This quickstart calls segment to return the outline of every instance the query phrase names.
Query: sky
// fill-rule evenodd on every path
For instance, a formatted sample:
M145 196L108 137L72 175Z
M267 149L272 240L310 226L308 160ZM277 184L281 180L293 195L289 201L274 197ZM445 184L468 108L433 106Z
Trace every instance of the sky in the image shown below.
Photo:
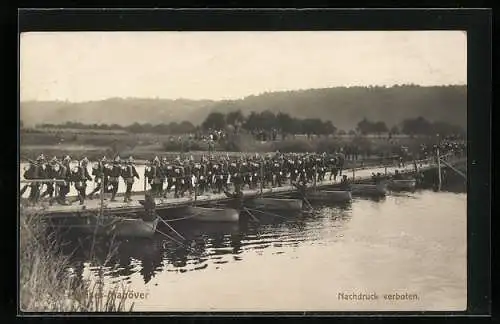
M33 32L20 34L20 83L21 101L36 100L57 100L75 102L92 101L118 97L135 98L237 99L266 92L345 86L357 86L406 84L433 85L466 84L467 70L466 33L461 31L300 31L296 32Z

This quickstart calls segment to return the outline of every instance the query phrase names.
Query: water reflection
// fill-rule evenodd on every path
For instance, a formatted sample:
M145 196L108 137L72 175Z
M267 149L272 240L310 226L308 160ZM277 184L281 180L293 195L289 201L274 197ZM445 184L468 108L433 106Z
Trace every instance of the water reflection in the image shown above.
M258 221L243 212L239 223L206 223L190 221L181 221L171 223L178 234L164 226L160 227L161 231L171 237L158 233L151 239L138 239L118 241L102 240L95 244L93 253L97 262L86 267L97 274L99 264L104 266L104 276L113 282L130 281L133 276L139 275L146 285L161 272L187 273L193 271L203 271L208 268L221 269L230 263L244 261L248 251L260 256L264 253L275 254L282 254L302 245L320 245L329 244L342 238L342 232L353 217L353 205L363 201L363 208L380 208L389 198L356 198L349 204L315 204L311 211L295 214L278 213L258 214ZM72 255L74 273L78 276L82 276L86 263L89 259L90 240L81 239L66 247L66 252ZM390 193L391 196L402 200L417 199L419 190L411 193ZM443 191L464 192L464 184L453 186L449 180Z
M134 274L140 274L146 285L161 271L182 273L206 269L210 265L218 269L225 264L244 260L242 254L247 251L253 251L260 255L264 249L272 248L275 254L282 254L285 247L296 247L305 241L319 240L317 233L321 228L325 217L329 216L329 221L337 225L332 227L342 227L350 218L351 204L339 205L326 204L316 207L310 212L295 214L278 213L260 214L257 222L244 212L239 223L208 223L184 221L171 223L177 233L164 226L160 230L171 237L158 233L151 239L138 239L115 241L102 240L93 245L93 256L96 261L89 265L89 269L96 274L99 269L105 268L104 277L115 278L114 282L122 280L126 281ZM82 276L84 264L90 257L92 245L91 238L78 240L69 246L66 252L72 255L75 274Z

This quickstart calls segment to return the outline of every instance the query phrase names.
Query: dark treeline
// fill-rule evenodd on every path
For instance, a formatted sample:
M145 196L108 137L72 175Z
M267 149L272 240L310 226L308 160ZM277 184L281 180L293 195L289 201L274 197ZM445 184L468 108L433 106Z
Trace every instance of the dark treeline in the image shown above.
M395 134L416 135L434 135L438 134L445 135L453 135L462 137L466 135L466 130L459 126L450 124L446 122L440 121L432 122L420 116L416 118L406 119L401 122L399 126L395 125L389 130L385 122L379 121L370 121L365 118L357 124L357 131L361 134L365 135L370 134L380 134L387 133L397 135Z
M268 110L261 112L252 112L246 116L240 110L230 112L226 114L218 112L213 112L208 115L201 125L202 130L233 130L237 132L241 129L252 133L266 131L266 132L273 131L283 134L312 134L321 135L334 134L337 130L331 121L324 121L318 118L307 118L303 119L291 117L289 114L281 113L275 114Z
M227 113L213 112L197 127L187 120L180 123L172 122L168 124L145 124L135 123L128 126L123 126L116 124L87 124L71 122L56 125L52 124L42 124L38 126L42 128L96 130L121 130L132 133L173 134L206 134L215 131L223 131L227 133L237 133L244 132L256 135L264 132L268 134L274 134L274 140L279 133L284 139L288 135L302 134L311 135L346 135L346 130L338 130L331 121L324 121L318 118L310 118L302 119L292 117L285 113L274 114L270 111L259 112L252 112L246 116L240 110ZM398 134L415 135L435 135L435 134L464 136L466 132L462 127L441 121L432 122L421 116L420 117L407 119L389 128L384 121L377 121L364 118L358 122L355 130L349 130L349 134L353 135L386 134L394 135Z
M75 122L67 122L63 124L53 124L45 123L37 126L41 128L66 129L91 130L121 130L133 133L142 133L165 134L186 134L195 132L198 128L188 121L185 121L180 123L173 122L168 124L158 124L154 125L149 123L142 124L136 123L127 126L123 126L116 124L86 124Z
M347 132L356 128L358 122L365 117L369 120L383 120L389 129L406 119L423 116L430 121L441 121L467 129L467 85L435 86L396 85L391 87L376 86L358 87L344 87L274 92L249 96L238 100L222 100L218 101L153 99L128 98L124 99L112 99L90 102L73 103L69 102L21 102L20 112L24 123L31 126L44 123L63 124L68 121L76 121L87 124L102 123L126 126L136 122L140 124L167 124L174 122L188 121L195 125L201 125L213 111L226 115L236 111L261 113L267 110L277 115L281 112L302 120L320 118L327 121Z

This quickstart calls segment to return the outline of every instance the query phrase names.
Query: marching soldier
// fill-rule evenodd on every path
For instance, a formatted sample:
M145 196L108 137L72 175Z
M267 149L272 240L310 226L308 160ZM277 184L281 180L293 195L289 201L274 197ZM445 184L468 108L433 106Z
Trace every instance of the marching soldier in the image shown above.
M127 164L122 171L122 176L126 185L126 190L124 200L124 202L128 202L132 201L131 197L133 184L134 184L134 178L140 179L140 178L134 165L133 164L134 161L132 156L130 156L127 162Z
M184 196L184 194L187 190L189 193L189 195L192 195L192 188L193 190L192 181L192 175L191 160L187 159L186 159L182 165L181 163L181 165L183 169L183 175L181 185L181 193L180 191L181 196Z
M293 165L291 166L291 170L293 170L293 179L291 175L291 183L297 182L297 180L301 178L302 170L303 166L301 161L301 157L297 156L299 155L294 155L293 158Z
M23 178L26 180L30 180L33 166L31 165L35 163L34 162L30 160L29 163L29 165L24 167L24 169ZM20 193L20 197L24 194L29 187L31 183L27 183L21 188Z
M260 180L261 176L260 175L261 171L260 162L256 159L258 159L258 155L256 155L255 160L251 162L251 173L250 177L251 189L253 189L257 188L257 186Z
M335 156L331 156L328 162L330 173L330 175L329 180L331 181L333 176L333 179L335 182L338 174L338 166L337 157Z
M307 153L305 157L303 158L304 170L306 182L312 182L313 180L314 172L312 162L312 158L310 155L310 153Z
M291 156L288 156L285 162L284 163L284 168L286 173L287 174L285 175L290 177L290 184L291 184L295 181L297 174L295 168L295 163Z
M168 188L168 183L166 183L167 179L167 174L166 170L165 170L169 163L168 162L166 157L165 156L161 158L160 165L159 164L160 177L161 181L158 185L157 192L158 190L158 195L164 195L162 196L166 197L167 188L164 189L164 183L166 188L167 186Z
M341 153L338 153L336 158L337 162L337 167L338 173L341 177L342 176L342 172L344 168L345 158L345 157L344 153L340 152Z
M251 175L250 162L248 157L244 157L241 162L240 169L242 180L242 188L246 185L250 188L251 188L251 184L250 179Z
M240 175L238 161L234 161L228 165L229 179L231 179L233 184L234 184L235 189L236 194L237 193L241 192L241 184L242 180Z
M104 167L104 182L103 180L104 192L106 194L108 194L112 192L112 187L110 183L110 179L113 168L113 161L110 160L109 162L105 162Z
M71 159L69 156L65 156L59 168L57 168L58 164L57 163L55 170L59 169L57 176L58 181L59 179L64 181L58 184L58 192L59 190L58 202L63 205L67 205L66 197L70 190L71 178L71 172L70 165Z
M156 157L152 160L152 164L150 170L148 174L148 177L151 188L151 192L153 197L157 197L160 194L159 189L159 184L161 183L162 179L161 164L159 159L158 156L154 156Z
M306 168L303 157L298 157L297 165L298 177L298 182L305 183L303 184L307 183Z
M174 188L175 182L175 177L174 166L169 162L165 164L163 168L163 172L166 178L167 183L165 188L163 197L166 197L169 192L170 194L170 192L173 186Z
M326 152L322 152L324 153L319 157L317 159L317 167L318 181L323 181L326 173Z
M36 161L31 161L28 167L24 173L24 178L27 180L36 180L41 178L40 161L40 155ZM28 198L29 202L35 204L38 199L40 187L40 184L36 182L31 182L22 188L21 195L25 192L28 187L30 188L30 193Z
M119 188L119 179L122 174L122 169L120 165L120 158L118 155L113 162L113 164L109 173L109 184L111 187L111 197L110 201L116 201L116 199L115 198Z
M48 161L46 161L44 154L40 154L40 155L37 160L38 160L39 170L39 178L42 179L49 179L49 165ZM50 181L46 181L48 182L43 182L39 184L39 188L35 202L36 201L38 201L41 197L42 189L45 184L46 188L50 187L49 186Z
M213 155L210 155L208 160L206 163L206 174L207 190L213 190L214 186L215 179L214 174L214 160Z
M210 181L209 180L209 160L203 155L201 159L201 167L199 180L200 192L204 193L209 190Z
M105 176L105 168L106 158L104 157L99 161L93 165L92 170L92 174L94 177L95 188L93 190L88 196L89 199L93 199L93 195L99 192L103 186L106 187L107 185L107 180L105 185L104 183Z
M176 158L176 163L173 168L174 168L174 172L175 176L174 180L175 182L175 187L174 196L175 198L179 198L181 194L183 194L185 179L184 167L182 165L179 157Z
M215 162L212 165L212 169L213 179L212 184L213 182L213 193L221 193L223 188L224 176L223 174L222 163L217 163L217 161L213 161Z
M264 179L262 179L263 183L263 188L266 188L269 183L273 184L272 183L273 179L273 172L272 167L273 167L271 159L271 156L268 154L263 162L264 164L263 168L264 170Z
M71 176L73 182L76 190L78 194L78 200L80 201L80 205L83 205L85 200L86 196L87 181L91 181L92 179L88 173L87 167L88 163L88 159L86 157L81 160L79 164L72 173Z
M277 186L280 187L282 186L282 177L283 173L281 164L279 160L277 159L275 159L272 163L271 169L272 175L272 186L275 187Z
M195 185L196 195L200 195L204 192L205 184L203 173L203 167L202 162L203 164L203 157L200 162L195 163L193 167L193 175L195 179L196 184Z
M45 171L45 174L44 178L53 180L57 178L57 173L55 170L55 166L58 162L57 157L54 156L50 162L48 164ZM54 187L54 182L50 181L46 181L46 189L42 194L40 197L43 198L46 196L50 197L48 198L51 203L54 195L55 185Z
M152 168L153 164L153 160L150 160L146 162L146 163L144 171L144 188L145 192L147 192L146 187L147 189L147 184L148 182L151 186ZM150 190L150 194L152 194L152 187Z
M223 179L222 183L224 188L229 191L229 186L231 182L230 179L230 174L229 167L231 163L231 162L230 158L228 154L226 154L226 158L222 157L221 160L222 169ZM239 165L237 160L236 162L237 164L237 168L239 168Z

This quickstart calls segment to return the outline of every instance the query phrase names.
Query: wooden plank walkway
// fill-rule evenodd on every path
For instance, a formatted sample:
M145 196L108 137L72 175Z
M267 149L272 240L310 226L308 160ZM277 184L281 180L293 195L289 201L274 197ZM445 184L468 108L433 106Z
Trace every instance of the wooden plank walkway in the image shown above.
M87 212L98 213L101 208L100 199L94 199L92 200L87 200L83 206L76 203L72 205L57 205L49 206L48 204L30 207L25 207L25 211L36 212L53 215L60 214L78 214ZM224 194L215 194L209 193L195 197L191 196L176 198L172 197L164 198L156 198L157 209L163 209L176 208L195 204L199 205L232 200ZM132 202L114 201L116 202L104 201L103 209L104 213L125 213L143 211L143 207L138 201L144 198L144 194L133 193ZM379 173L384 174L386 170L384 166L378 167L370 167L354 170L354 180L353 177L353 169L344 169L343 174L347 175L351 182L359 182L371 179L372 173ZM245 198L250 198L262 195L269 196L294 192L297 189L289 183L281 187L265 188L261 192L260 188L255 190L247 189L242 191ZM393 173L398 170L403 173L414 172L414 166L412 162L403 167L387 167L387 173ZM316 187L320 189L326 187L339 184L341 177L337 177L337 181L329 180L329 173L327 173L324 181L317 182ZM437 163L423 163L417 162L418 170L423 171L437 167Z

